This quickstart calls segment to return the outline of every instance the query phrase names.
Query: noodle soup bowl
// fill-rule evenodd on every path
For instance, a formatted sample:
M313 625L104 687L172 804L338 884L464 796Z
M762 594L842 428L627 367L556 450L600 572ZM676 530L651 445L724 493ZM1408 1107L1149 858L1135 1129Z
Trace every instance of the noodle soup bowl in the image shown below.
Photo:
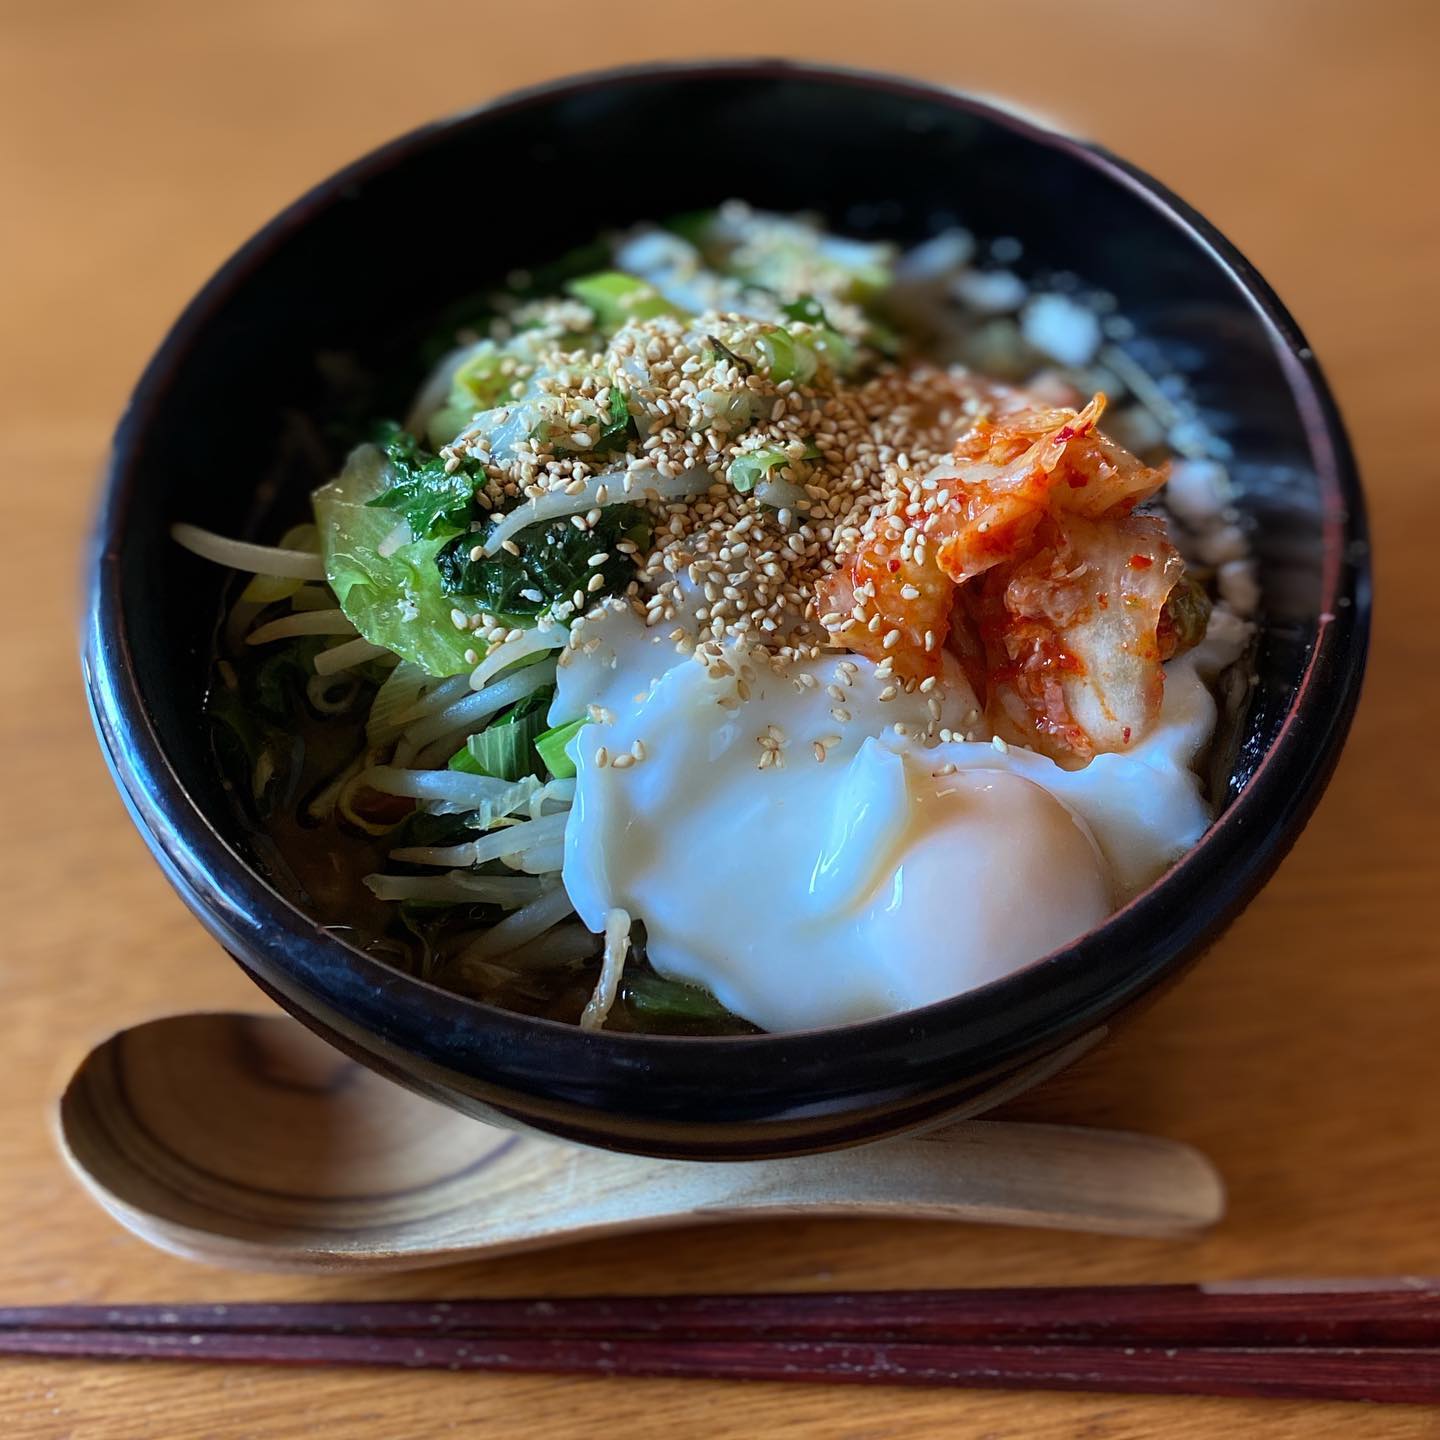
M1358 696L1369 620L1368 556L1362 500L1346 437L1314 356L1274 293L1214 228L1156 182L1105 152L973 99L908 81L775 61L658 66L571 79L504 98L396 140L314 188L249 241L188 306L144 374L115 437L90 563L84 670L100 742L135 823L184 901L267 995L343 1051L416 1091L481 1118L606 1147L685 1158L752 1158L852 1145L976 1111L1046 1074L1201 953L1260 888L1310 816L1335 762ZM267 539L301 513L306 493L334 472L357 416L401 412L416 380L415 344L458 296L564 250L601 228L713 205L735 193L766 209L818 211L837 230L916 241L954 224L1023 243L1020 271L1070 271L1114 296L1140 359L1182 375L1206 424L1226 450L1240 508L1253 528L1264 606L1251 690L1218 735L1207 779L1218 815L1207 835L1164 876L1089 935L982 989L894 1017L798 1034L681 1038L595 1032L519 1015L444 991L366 954L292 904L271 879L265 848L227 796L200 717L227 576L171 543L169 525L184 518L224 533ZM550 203L487 215L485 175L541 185ZM584 206L557 230L557 201L571 176L589 177ZM623 157L644 156L645 187L597 183Z

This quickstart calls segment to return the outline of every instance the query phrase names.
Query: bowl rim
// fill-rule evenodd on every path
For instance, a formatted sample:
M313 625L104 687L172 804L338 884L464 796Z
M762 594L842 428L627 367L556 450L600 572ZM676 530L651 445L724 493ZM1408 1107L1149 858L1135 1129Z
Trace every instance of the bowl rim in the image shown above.
M1018 1015L1109 950L1143 956L1099 987L1079 985L1075 1005L1042 1027L1045 1044L1061 1043L1124 1006L1200 950L1259 891L1308 818L1336 762L1358 699L1369 630L1370 592L1366 515L1356 464L1335 402L1309 344L1273 289L1217 228L1152 176L1096 144L1056 131L1021 113L942 85L860 69L783 59L661 61L570 75L514 91L416 128L375 148L304 192L246 241L201 288L172 325L136 385L114 434L87 563L87 605L82 660L92 717L105 757L134 821L183 899L228 949L260 949L303 992L405 1051L435 1056L443 1028L445 1063L474 1077L510 1078L506 1067L481 1061L541 1039L551 1064L594 1077L619 1070L641 1075L658 1059L692 1088L722 1093L748 1073L784 1059L838 1075L859 1051L884 1051L964 1028L978 1054L997 1063L1036 1048L1037 1032ZM820 1029L744 1036L664 1036L598 1031L504 1010L404 974L335 936L281 894L224 841L168 761L135 680L120 584L121 555L137 485L139 443L163 407L172 376L212 317L290 237L357 183L376 177L458 130L500 115L610 87L726 76L869 89L971 115L1095 171L1148 206L1217 266L1258 317L1296 403L1321 495L1322 607L1313 647L1280 726L1241 792L1195 846L1158 880L1099 926L1062 949L981 988L897 1015ZM317 980L340 962L370 993L348 986L346 1000ZM1145 934L1162 909L1171 911L1164 946ZM1010 1026L980 1013L1007 996Z

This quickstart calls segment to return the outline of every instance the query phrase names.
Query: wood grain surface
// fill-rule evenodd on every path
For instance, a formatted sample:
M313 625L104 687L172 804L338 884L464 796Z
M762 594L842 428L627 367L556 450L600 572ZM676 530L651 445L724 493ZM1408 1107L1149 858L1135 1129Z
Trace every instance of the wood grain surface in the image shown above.
M8 539L0 562L5 638L1 671L0 1014L6 1058L0 1102L0 1295L7 1303L490 1295L597 1291L1121 1282L1297 1274L1440 1273L1440 1138L1436 1124L1440 779L1431 734L1440 705L1434 543L1440 528L1436 362L1440 7L1428 0L1345 3L896 0L670 6L623 0L603 5L271 0L229 6L168 0L5 0L0 5L0 458ZM1350 747L1316 819L1273 883L1211 956L1125 1035L1010 1113L1165 1132L1213 1154L1231 1184L1231 1218L1203 1241L1142 1241L916 1224L798 1221L621 1240L410 1277L272 1279L207 1270L156 1254L116 1228L67 1179L47 1134L47 1109L70 1064L107 1030L177 1008L260 1007L260 998L183 911L129 825L92 744L74 657L81 550L98 467L129 386L177 309L234 246L307 184L391 134L509 87L580 67L702 53L792 53L889 68L1007 96L1104 142L1159 175L1224 228L1288 300L1329 370L1356 442L1374 510L1381 604L1367 691ZM958 1437L1418 1436L1440 1434L1434 1413L1274 1402L813 1388L11 1361L0 1364L0 1412L7 1437L217 1437L515 1435Z

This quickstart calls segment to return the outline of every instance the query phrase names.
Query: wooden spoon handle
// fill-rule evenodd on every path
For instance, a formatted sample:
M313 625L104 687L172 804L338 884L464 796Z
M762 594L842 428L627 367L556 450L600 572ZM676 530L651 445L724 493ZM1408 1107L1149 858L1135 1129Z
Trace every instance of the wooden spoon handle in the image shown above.
M545 1185L477 1187L473 1205L455 1217L441 1244L452 1259L469 1252L530 1248L594 1234L751 1218L797 1215L954 1220L1125 1235L1159 1236L1185 1233L1216 1222L1225 1210L1223 1184L1207 1158L1185 1144L1132 1133L1031 1123L966 1122L934 1138L910 1139L811 1157L743 1163L666 1162L551 1145L530 1157L532 1183L545 1171Z
M1224 1184L1207 1158L1187 1144L1134 1133L1045 1124L972 1121L948 1129L943 1136L870 1146L860 1150L742 1166L707 1167L723 1194L693 1205L698 1217L716 1211L803 1212L945 1219L1115 1234L1158 1236L1180 1234L1215 1223L1224 1214Z

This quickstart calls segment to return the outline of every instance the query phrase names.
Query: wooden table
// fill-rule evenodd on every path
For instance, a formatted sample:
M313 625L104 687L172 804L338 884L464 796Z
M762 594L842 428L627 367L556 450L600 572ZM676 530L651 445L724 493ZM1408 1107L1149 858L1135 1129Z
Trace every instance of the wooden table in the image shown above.
M1436 1103L1440 952L1435 933L1440 794L1434 735L1440 704L1434 542L1440 532L1435 171L1440 5L1415 3L1068 3L1028 0L978 7L907 0L680 7L616 0L604 6L459 7L432 0L258 0L242 5L15 0L0 11L3 470L8 541L0 568L7 636L0 675L5 814L0 890L6 925L0 988L6 1055L0 1129L0 1297L9 1302L416 1296L660 1289L1135 1282L1233 1276L1440 1273L1440 1147ZM1160 1243L945 1227L814 1221L674 1234L387 1281L283 1279L210 1272L153 1252L115 1227L67 1179L46 1131L49 1105L70 1063L104 1032L168 1009L262 1005L173 896L128 823L91 741L74 655L80 549L107 435L140 368L181 304L235 245L308 183L397 131L500 90L570 69L714 48L825 56L998 92L1100 139L1162 177L1224 228L1288 300L1328 368L1353 431L1373 504L1383 602L1365 700L1347 754L1315 821L1274 882L1212 955L1117 1043L1017 1109L1032 1115L1150 1129L1196 1142L1216 1158L1232 1186L1231 1218L1203 1241ZM1007 1437L1437 1435L1440 1421L1418 1410L1113 1397L878 1390L10 1361L0 1365L0 1409L8 1435L102 1437L490 1434Z

